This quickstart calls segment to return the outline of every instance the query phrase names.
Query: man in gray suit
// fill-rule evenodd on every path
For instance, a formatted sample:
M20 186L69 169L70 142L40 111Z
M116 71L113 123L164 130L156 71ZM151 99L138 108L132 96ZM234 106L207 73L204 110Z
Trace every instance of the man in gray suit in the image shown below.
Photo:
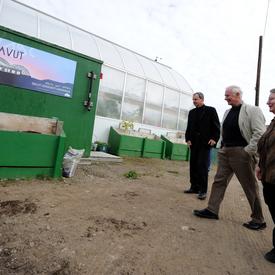
M265 130L265 119L261 110L257 107L246 104L242 101L242 90L237 86L228 86L225 91L225 99L232 108L227 110L224 116L222 126L222 146L218 153L218 166L211 192L207 208L200 210L194 210L194 215L204 218L213 219L218 219L218 212L227 187L234 173L238 179L244 191L250 205L252 213L250 221L243 224L244 227L253 230L260 230L266 228L266 224L263 216L257 181L255 177L255 172L257 145L259 139Z

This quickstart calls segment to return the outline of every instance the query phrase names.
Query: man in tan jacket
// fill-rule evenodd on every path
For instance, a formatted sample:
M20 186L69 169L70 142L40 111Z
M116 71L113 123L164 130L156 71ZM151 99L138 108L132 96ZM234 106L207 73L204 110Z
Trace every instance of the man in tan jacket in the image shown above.
M211 192L207 208L200 210L194 210L194 215L204 218L213 219L219 219L218 214L220 206L225 194L226 189L234 173L239 181L245 193L251 208L252 213L250 221L243 224L247 229L256 230L264 229L267 225L264 221L259 193L258 184L255 176L255 172L257 145L258 141L265 130L265 119L261 110L257 107L246 104L242 101L242 90L237 86L228 86L225 91L225 99L232 108L227 110L224 116L222 126L222 139L221 148L218 153L218 166Z

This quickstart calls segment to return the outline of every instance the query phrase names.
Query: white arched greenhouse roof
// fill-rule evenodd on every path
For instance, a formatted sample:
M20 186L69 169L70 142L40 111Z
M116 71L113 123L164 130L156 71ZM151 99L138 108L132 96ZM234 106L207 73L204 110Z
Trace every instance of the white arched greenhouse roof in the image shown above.
M0 0L0 25L5 27L28 35L69 49L103 61L107 65L142 77L149 80L160 83L163 85L182 92L191 92L192 90L190 86L184 77L169 67L145 57L135 52L79 28L63 21L46 14L14 0Z

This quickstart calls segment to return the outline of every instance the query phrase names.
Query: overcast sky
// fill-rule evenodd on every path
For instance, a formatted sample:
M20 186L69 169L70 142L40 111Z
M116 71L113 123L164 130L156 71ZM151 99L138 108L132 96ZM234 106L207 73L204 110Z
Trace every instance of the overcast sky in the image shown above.
M205 95L205 104L215 106L220 117L228 107L224 99L224 87L234 84L240 86L244 93L243 100L253 105L255 101L255 89L258 53L259 36L264 34L263 43L263 55L261 81L260 104L268 123L274 116L269 113L266 103L270 88L275 88L275 0L270 0L267 24L265 29L268 0L96 0L80 0L76 1L66 0L19 0L22 2L93 33L151 58L160 57L160 62L170 66L184 76L194 91L202 91Z

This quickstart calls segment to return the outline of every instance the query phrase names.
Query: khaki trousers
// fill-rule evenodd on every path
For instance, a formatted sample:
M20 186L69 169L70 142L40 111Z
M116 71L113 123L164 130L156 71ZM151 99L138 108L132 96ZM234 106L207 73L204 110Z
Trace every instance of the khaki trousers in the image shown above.
M255 169L256 161L254 157L249 155L244 149L243 147L224 147L218 151L218 165L217 172L215 176L210 195L207 208L214 213L218 214L221 202L222 202L227 187L234 173L239 181L244 191L250 205L252 213L251 215L252 221L259 223L265 222L264 221L259 193L258 184L255 175Z

